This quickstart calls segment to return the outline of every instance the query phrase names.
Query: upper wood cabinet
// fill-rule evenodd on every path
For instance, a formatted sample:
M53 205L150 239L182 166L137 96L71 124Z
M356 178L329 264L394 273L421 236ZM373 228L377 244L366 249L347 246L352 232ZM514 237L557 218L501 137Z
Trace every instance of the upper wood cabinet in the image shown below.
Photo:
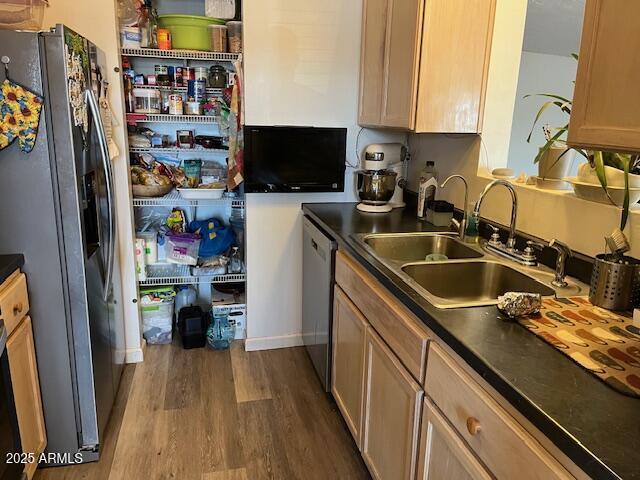
M356 443L360 447L362 401L363 395L365 348L365 336L368 325L367 321L340 288L336 285L334 299L333 336L332 345L333 354L332 361L332 385L331 390L335 400Z
M359 109L359 123L364 126L398 128L423 133L477 133L481 131L483 109L495 7L495 0L365 0L363 13Z
M640 2L625 0L587 0L583 28L568 140L571 145L594 149L635 152L640 150L640 63L637 58L640 47L640 30L637 25L640 14Z

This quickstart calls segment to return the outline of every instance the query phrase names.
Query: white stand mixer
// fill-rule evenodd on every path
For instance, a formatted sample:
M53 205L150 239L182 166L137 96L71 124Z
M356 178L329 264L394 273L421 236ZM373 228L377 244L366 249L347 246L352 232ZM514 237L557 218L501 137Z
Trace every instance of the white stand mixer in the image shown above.
M406 183L406 170L408 155L406 147L399 143L384 143L380 144L369 144L364 151L364 158L361 163L362 169L356 172L357 178L357 187L358 195L361 201L357 206L357 210L373 213L384 213L389 212L394 208L400 208L406 205L403 199L403 188Z

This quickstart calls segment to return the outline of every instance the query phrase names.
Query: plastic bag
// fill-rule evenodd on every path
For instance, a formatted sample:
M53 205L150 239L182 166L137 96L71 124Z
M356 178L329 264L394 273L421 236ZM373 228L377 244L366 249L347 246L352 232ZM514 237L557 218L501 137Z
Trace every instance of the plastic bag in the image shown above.
M184 264L193 266L197 264L199 247L200 247L201 239L197 235L190 233L172 233L165 236L165 247L166 259L169 263Z
M192 221L189 225L189 231L200 235L202 239L199 250L199 256L205 258L220 255L229 250L235 241L235 235L232 228L224 225L220 220L213 218L203 221Z

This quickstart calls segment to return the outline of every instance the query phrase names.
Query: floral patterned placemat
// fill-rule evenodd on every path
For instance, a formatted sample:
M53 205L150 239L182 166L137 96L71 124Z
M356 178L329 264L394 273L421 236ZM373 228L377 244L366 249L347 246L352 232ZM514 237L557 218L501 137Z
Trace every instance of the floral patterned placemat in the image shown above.
M586 297L572 297L568 298L544 299L539 313L517 319L520 324L572 359L581 366L621 393L627 395L640 398L640 328L634 325L630 315L609 311L592 305Z

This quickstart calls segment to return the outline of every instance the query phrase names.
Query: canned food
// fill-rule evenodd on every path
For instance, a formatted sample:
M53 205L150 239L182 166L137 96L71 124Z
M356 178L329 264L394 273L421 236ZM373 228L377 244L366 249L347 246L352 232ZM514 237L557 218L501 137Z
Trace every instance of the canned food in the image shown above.
M171 94L169 97L169 115L183 115L183 100L182 95L178 94Z
M183 67L173 66L168 66L168 75L171 82L173 86L178 87L183 87Z
M205 87L208 79L208 71L207 67L195 67L195 80L203 80L205 83Z
M184 67L183 70L183 84L186 84L188 80L195 80L195 68L193 67Z
M203 102L205 101L206 85L205 81L201 80L189 80L187 83L187 97L189 101Z
M172 44L171 33L169 29L163 28L159 28L157 31L157 43L158 49L163 50L172 50Z

